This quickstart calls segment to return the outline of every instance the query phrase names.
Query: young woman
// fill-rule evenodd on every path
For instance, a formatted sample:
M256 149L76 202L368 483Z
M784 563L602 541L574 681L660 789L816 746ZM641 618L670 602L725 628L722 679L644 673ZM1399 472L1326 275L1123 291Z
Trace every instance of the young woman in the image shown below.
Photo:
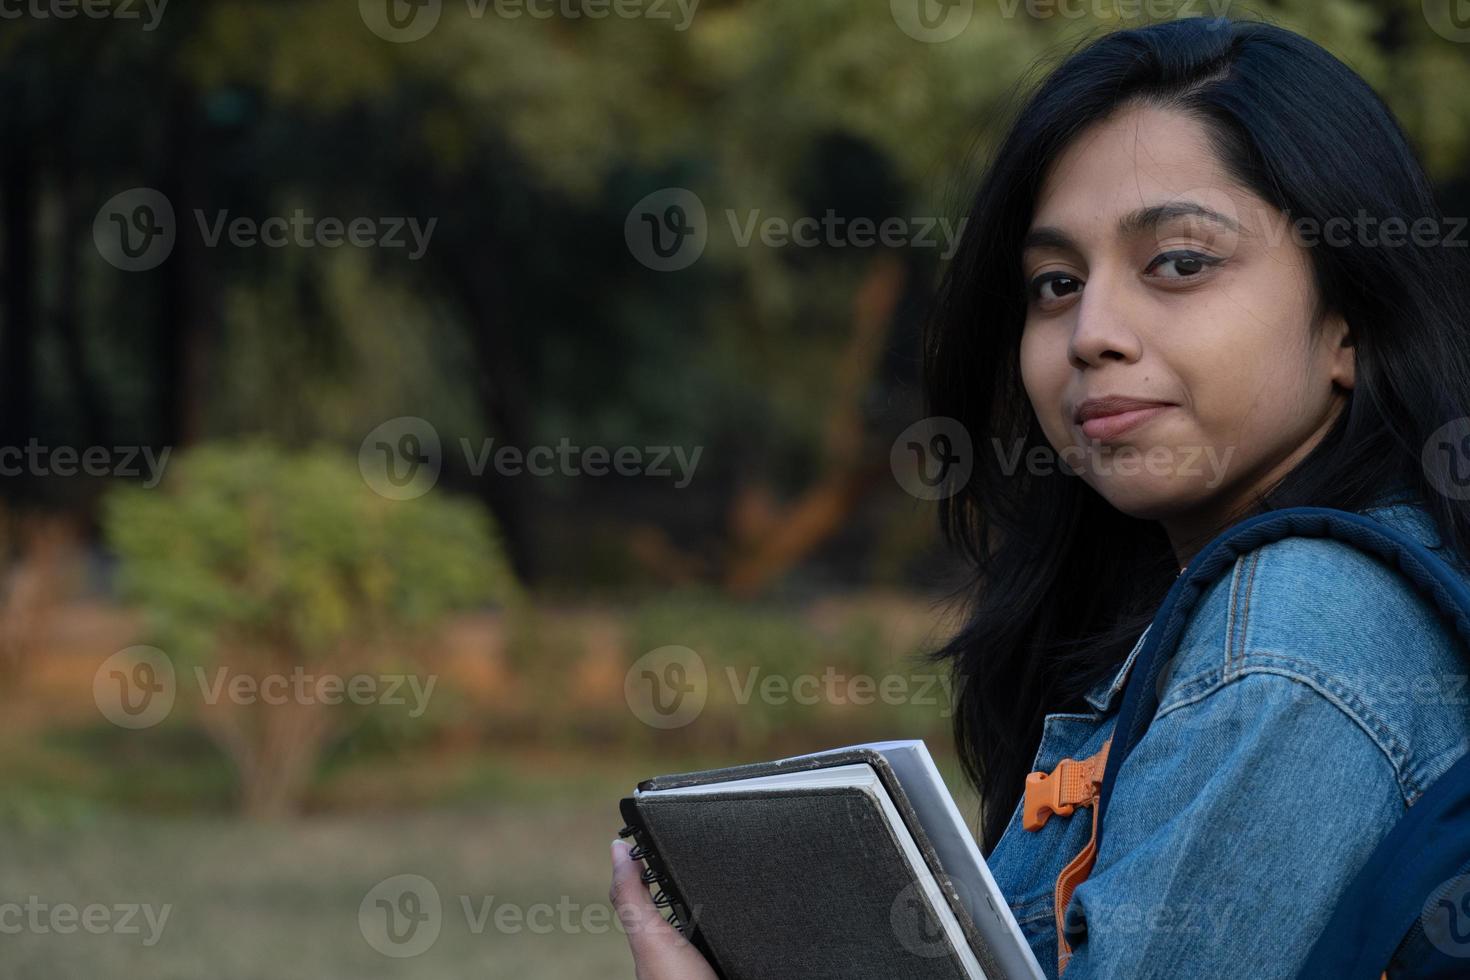
M976 466L941 512L942 527L976 567L967 623L942 652L960 680L957 743L984 801L980 837L991 868L1049 976L1059 974L1054 890L1058 874L1090 838L1089 811L1024 830L1021 800L1026 773L1094 755L1111 733L1133 652L1174 578L1207 541L1248 515L1284 506L1313 505L1367 512L1407 530L1462 569L1470 532L1470 459L1470 290L1465 255L1395 119L1361 78L1310 40L1260 22L1189 19L1108 34L1071 56L1041 84L1000 145L976 197L925 348L930 414L957 418L975 438ZM1470 746L1469 652L1399 573L1332 540L1291 538L1247 552L1199 603L1161 684L1158 715L1118 777L1096 866L1069 902L1067 979L1293 977L1353 873L1409 805ZM659 921L622 846L614 849L614 898L627 921L640 980L689 980L711 976L697 954Z

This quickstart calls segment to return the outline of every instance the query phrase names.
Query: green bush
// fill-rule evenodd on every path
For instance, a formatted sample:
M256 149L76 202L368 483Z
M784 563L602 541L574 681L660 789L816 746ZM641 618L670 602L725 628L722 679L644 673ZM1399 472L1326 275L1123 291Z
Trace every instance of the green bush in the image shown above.
M290 453L265 441L207 444L178 455L158 488L119 487L104 502L105 535L119 559L118 588L145 611L153 636L180 672L180 694L188 689L184 679L195 666L261 677L301 669L340 676L411 664L414 651L445 612L488 603L512 603L520 594L490 518L477 506L435 492L406 502L385 499L368 488L352 458L330 448ZM341 706L316 704L199 705L201 723L229 754L239 773L242 802L250 812L272 814L293 809L314 773L324 746L340 728Z

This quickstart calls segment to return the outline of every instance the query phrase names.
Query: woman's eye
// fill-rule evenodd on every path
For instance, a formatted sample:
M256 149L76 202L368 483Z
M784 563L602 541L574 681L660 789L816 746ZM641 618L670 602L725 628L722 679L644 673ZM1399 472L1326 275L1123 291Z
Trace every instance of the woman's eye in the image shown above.
M1041 275L1032 279L1029 285L1030 298L1043 304L1056 302L1079 290L1083 284L1081 280L1064 273L1056 272Z
M1194 277L1221 261L1215 257L1197 252L1185 250L1179 250L1160 254L1151 261L1145 272L1150 273L1162 267L1172 267L1172 271L1164 273L1159 278L1176 279L1185 279Z

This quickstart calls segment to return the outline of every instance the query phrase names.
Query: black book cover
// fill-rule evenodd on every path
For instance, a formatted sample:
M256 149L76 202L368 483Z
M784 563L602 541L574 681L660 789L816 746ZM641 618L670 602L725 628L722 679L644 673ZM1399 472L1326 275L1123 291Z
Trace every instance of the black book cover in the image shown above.
M960 980L967 976L959 954L924 896L883 810L869 791L850 787L745 790L734 788L691 795L629 797L621 802L626 834L635 837L654 889L723 980L784 980L788 978L908 978ZM872 767L939 888L972 953L990 979L1004 978L939 861L886 758L872 749L860 749L658 778L638 784L646 792L862 763Z

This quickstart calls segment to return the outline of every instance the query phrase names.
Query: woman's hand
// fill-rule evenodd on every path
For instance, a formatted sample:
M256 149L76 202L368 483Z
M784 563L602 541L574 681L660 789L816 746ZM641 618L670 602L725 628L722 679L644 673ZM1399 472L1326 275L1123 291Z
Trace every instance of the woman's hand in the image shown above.
M641 880L641 864L632 860L628 844L620 840L612 843L613 875L610 896L615 912L627 935L634 959L637 980L716 980L716 976L697 949L663 918L662 910L655 906L648 888Z

